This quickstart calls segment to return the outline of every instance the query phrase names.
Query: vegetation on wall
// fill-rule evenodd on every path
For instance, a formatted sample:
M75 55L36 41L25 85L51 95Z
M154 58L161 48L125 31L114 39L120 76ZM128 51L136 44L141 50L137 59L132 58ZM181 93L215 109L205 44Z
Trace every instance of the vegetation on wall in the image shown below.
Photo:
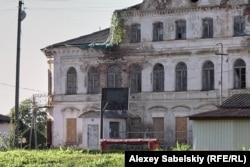
M125 33L124 22L125 21L121 18L121 14L120 11L117 10L113 13L111 21L110 32L109 37L106 42L102 43L93 43L80 46L81 49L87 49L91 48L98 49L108 50L118 46L122 41Z
M124 34L125 34L124 23L123 19L122 19L119 11L115 11L113 14L111 22L110 33L110 44L113 45L119 45L122 41Z

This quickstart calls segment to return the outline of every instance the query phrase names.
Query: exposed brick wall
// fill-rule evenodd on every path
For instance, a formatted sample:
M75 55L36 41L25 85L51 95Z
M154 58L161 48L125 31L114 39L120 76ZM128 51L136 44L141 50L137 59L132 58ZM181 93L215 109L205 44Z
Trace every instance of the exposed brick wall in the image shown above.
M230 0L221 0L220 6L224 8L226 7L229 1Z

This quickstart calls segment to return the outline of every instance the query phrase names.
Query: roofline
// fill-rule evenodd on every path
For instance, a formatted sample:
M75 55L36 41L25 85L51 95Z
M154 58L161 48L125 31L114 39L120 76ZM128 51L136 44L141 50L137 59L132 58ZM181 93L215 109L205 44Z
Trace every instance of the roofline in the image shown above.
M68 46L73 46L78 47L76 46L81 46L84 44L77 44L73 45L75 44L70 45L66 44L60 44L63 43L70 42L81 38L91 36L104 31L110 30L110 28L105 28L105 29L98 31L96 31L92 33L85 35L80 36L75 38L73 38L69 40L67 40L60 42L50 45L49 45L44 48L40 49L43 53L45 50L56 48ZM89 43L84 43L87 44L91 44Z

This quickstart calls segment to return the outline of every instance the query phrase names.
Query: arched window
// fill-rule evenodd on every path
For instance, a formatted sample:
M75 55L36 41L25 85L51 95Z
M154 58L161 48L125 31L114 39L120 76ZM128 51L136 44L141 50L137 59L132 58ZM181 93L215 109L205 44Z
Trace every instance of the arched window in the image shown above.
M130 69L130 92L132 93L136 93L141 92L141 67L138 65L133 65Z
M239 59L235 61L234 66L234 88L237 89L246 88L246 66L245 62L241 59Z
M99 78L99 73L97 68L95 67L91 67L88 71L88 93L91 94L97 94L99 91L99 83L100 85Z
M186 21L184 20L179 20L177 21L176 22L176 39L181 39L179 40L183 39L186 39Z
M133 24L131 27L131 42L133 43L137 43L141 42L141 25L139 24Z
M177 64L176 69L176 91L186 91L187 89L187 67L185 63L181 62Z
M121 86L121 72L120 68L116 66L112 66L108 71L108 88L120 88Z
M158 92L163 92L164 90L164 68L162 64L157 64L154 66L153 73L153 91Z
M76 94L77 88L77 74L75 68L71 67L71 69L70 67L67 73L67 87L66 94Z
M206 90L206 91L210 90L214 90L214 65L211 61L207 61L203 66L202 71L202 90Z

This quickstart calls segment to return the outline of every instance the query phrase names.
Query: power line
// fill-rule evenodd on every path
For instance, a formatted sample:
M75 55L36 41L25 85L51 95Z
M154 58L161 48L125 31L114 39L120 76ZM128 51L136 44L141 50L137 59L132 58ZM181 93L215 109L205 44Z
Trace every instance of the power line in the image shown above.
M35 89L29 88L20 87L20 89L31 91L37 92L41 92L46 93L46 91L39 90ZM10 87L14 87L15 89L16 86L10 84L4 83L0 83L0 85L9 86Z

